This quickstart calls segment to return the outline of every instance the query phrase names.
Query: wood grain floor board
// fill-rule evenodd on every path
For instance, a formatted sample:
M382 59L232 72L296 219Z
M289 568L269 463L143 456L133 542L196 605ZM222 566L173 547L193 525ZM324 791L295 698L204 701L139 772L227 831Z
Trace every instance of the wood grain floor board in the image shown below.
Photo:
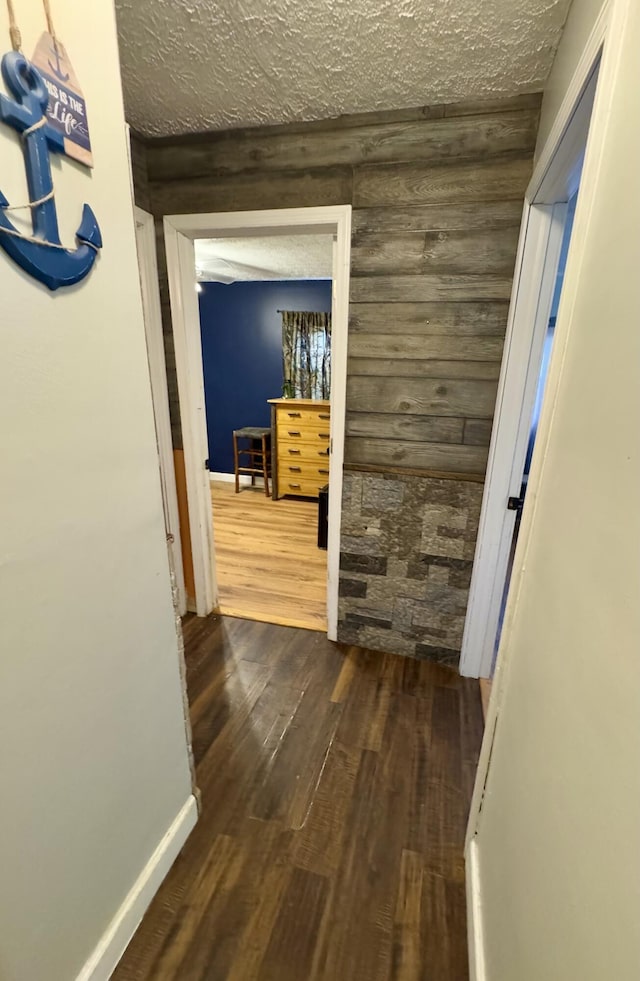
M353 796L355 783L359 770L362 754L360 748L348 747L335 740L328 753L324 767L316 788L312 805L303 824L295 838L295 852L294 859L296 866L329 877L335 876L342 860L346 837L349 832L347 818Z
M472 774L483 730L476 684L441 666L336 645L312 631L213 615L205 620L185 617L184 631L198 781L203 796L200 819L149 909L113 977L115 981L467 981L463 845Z
M344 701L344 711L339 730L339 737L345 744L378 752L381 748L384 729L388 717L391 691L386 671L379 673L374 670L375 663L379 661L379 656L365 651L354 649L358 674L353 676Z
M361 981L381 981L387 977L391 960L392 926L392 905L396 904L394 890L386 894L388 871L393 862L389 851L385 853L380 867L380 854L385 827L384 816L385 802L378 795L381 764L378 754L365 749L362 756L347 820L352 832L345 839L342 860L334 881L330 913L316 965L317 977L325 981L340 977Z
M219 756L221 746L235 754L239 751L240 739L251 736L247 722L255 704L266 687L270 676L270 670L267 666L254 662L245 661L237 665L224 679L224 685L213 685L209 692L203 693L195 707L194 717L193 748L195 759L204 763L209 752ZM235 711L230 713L230 704L234 705ZM206 700L206 694L211 694L211 701Z
M459 691L451 688L437 688L434 692L431 721L426 789L426 808L424 824L418 829L423 840L422 849L429 855L432 872L455 881L464 881L464 867L463 856L455 842L464 838L467 812L463 795L462 785L463 777L460 739L452 739L451 734L452 727L460 726L460 702Z
M426 871L423 876L421 915L422 919L421 944L423 962L429 964L429 970L425 977L430 981L455 981L468 978L468 968L465 949L454 939L466 931L465 884L454 883L442 876Z
M179 909L175 924L179 929L181 943L175 943L173 932L167 935L155 959L153 970L157 978L180 976L180 970L185 975L189 970L193 973L196 966L192 959L185 965L185 949L193 943L201 931L203 922L211 918L211 911L215 900L229 893L230 886L237 880L240 863L245 853L236 839L220 834L216 839L207 860L200 870ZM205 930L210 925L205 922Z
M258 981L296 981L310 977L316 946L316 939L321 925L329 891L329 881L324 877L295 867L291 873L270 937L258 976Z
M421 914L423 877L423 863L421 854L403 849L400 870L400 881L394 918L393 947L393 955L391 977L394 981L421 981L422 973L422 961L421 940L422 918Z
M257 899L240 938L237 955L230 967L227 977L228 981L243 981L247 978L257 978L264 960L267 947L271 941L275 924L281 911L285 894L295 870L288 864L284 864L280 859L267 869L262 887L258 892Z
M326 551L317 548L317 527L318 505L316 501L285 498L276 501L265 496L261 488L245 487L236 495L233 484L216 481L211 484L216 562L220 614L326 632L326 586L327 566Z

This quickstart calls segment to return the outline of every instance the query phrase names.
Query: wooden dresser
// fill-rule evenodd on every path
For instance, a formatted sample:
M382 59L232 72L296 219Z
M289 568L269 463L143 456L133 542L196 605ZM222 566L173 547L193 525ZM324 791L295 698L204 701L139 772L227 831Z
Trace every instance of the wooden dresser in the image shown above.
M330 408L330 401L280 398L269 400L272 407L272 459L276 464L275 468L273 493L274 499L288 495L317 498L320 488L329 482Z

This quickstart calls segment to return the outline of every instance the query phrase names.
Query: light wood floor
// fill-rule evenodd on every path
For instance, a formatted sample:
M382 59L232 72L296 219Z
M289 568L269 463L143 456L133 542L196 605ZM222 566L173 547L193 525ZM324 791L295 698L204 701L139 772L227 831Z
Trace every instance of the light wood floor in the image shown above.
M211 485L217 575L220 613L274 624L326 631L326 551L317 548L317 501L286 498L276 501L265 496L263 489L244 487L236 496L233 483L216 482Z
M332 644L319 633L212 615L208 619L185 618L184 633L197 782L202 794L202 810L196 826L148 910L111 981L468 981L463 850L466 821L482 734L481 706L477 682L433 663Z

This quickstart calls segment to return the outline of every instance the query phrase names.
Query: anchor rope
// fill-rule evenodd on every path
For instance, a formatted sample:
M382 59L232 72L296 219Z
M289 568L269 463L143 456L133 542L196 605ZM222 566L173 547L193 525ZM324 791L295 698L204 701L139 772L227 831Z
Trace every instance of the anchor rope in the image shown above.
M19 238L24 241L50 248L66 251L70 251L67 247L61 244L51 242L32 236L25 235L14 229L10 229L0 224L0 232L11 236ZM80 243L88 246L98 253L98 247L88 240L79 238Z
M6 0L9 19L9 32L12 46L14 51L21 51L22 47L22 36L18 25L15 11L14 0ZM43 0L44 11L47 25L47 31L51 35L56 51L58 51L58 39L55 30L52 13L50 0Z
M9 32L12 45L14 51L20 51L22 46L22 39L20 30L18 26L15 11L13 0L7 0L7 5L9 20Z
M29 127L24 130L21 135L22 139L24 139L33 132L47 124L47 120L44 114L36 123Z
M47 23L47 29L53 40L56 51L58 51L58 41L54 26L53 21L50 3L50 0L43 0L46 21Z
M53 188L48 194L34 201L31 201L26 204L14 206L4 205L0 206L3 211L15 211L34 208L54 198L55 193Z

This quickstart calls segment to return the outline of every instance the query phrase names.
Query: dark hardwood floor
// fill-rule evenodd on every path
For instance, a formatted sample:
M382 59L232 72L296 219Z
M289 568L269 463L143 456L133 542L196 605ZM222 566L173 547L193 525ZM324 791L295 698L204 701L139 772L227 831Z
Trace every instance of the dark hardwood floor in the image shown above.
M189 617L184 624L195 755L203 806L200 820L156 897L116 971L114 981L440 981L468 979L463 852L465 825L483 726L479 686L438 665L331 644L320 633L214 616L204 620Z

